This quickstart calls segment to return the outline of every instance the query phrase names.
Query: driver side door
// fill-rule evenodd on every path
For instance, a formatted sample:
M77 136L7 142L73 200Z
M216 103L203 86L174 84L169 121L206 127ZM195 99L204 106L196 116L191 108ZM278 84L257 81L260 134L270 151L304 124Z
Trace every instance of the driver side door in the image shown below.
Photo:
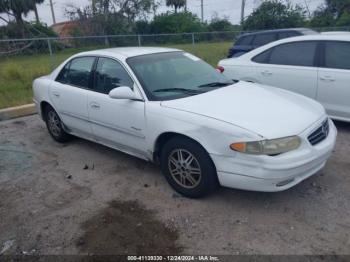
M127 86L135 92L139 92L134 87L134 82L125 68L120 62L111 58L99 57L93 73L93 87L88 96L88 105L89 117L95 139L99 142L113 147L130 154L140 156L144 156L146 151L145 136L145 105L144 101L137 101L126 99L113 99L108 96L109 92L113 89L122 86Z

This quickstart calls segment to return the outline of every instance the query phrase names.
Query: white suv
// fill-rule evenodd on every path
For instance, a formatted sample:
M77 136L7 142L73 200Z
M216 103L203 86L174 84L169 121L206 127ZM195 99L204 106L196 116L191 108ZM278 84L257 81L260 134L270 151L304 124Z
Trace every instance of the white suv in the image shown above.
M225 75L232 79L264 84L286 89L309 97L318 101L326 108L327 112L332 118L350 122L350 34L342 33L344 34L326 34L303 36L290 38L274 42L254 50L237 58L227 59L220 61L219 64Z

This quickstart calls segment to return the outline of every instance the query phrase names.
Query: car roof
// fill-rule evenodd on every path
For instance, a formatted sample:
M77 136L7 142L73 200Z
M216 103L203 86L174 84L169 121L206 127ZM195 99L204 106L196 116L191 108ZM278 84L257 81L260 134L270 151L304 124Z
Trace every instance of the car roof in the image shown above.
M287 42L301 41L310 40L321 40L340 41L350 41L350 34L348 33L339 34L341 33L337 34L323 34L307 35L292 37L276 41L271 43L271 44L275 44Z
M316 34L317 34L317 32L311 29L307 28L285 28L287 29L282 29L266 30L254 32L244 34L240 35L240 37L252 35L256 35L268 33L273 33L290 32L296 32L294 31L301 32L310 32Z
M242 55L243 56L236 58L239 59L249 59L273 47L281 44L302 41L345 41L350 42L350 34L346 33L342 34L329 34L331 35L325 34L306 35L287 38L275 41L255 49Z
M132 57L151 54L170 52L178 52L183 50L181 50L172 48L152 47L121 47L119 48L114 48L102 49L85 52L84 52L77 54L77 56L86 55L107 56L111 56L126 59Z
M321 32L321 34L326 35L339 35L346 34L350 34L350 32L348 31L328 31L326 32Z

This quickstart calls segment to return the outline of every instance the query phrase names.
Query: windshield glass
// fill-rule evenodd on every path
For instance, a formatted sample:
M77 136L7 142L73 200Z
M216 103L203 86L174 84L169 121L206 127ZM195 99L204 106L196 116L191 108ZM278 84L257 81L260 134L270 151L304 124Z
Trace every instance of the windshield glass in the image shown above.
M168 53L159 53L134 57L127 59L127 62L134 72L140 81L149 100L158 101L170 100L200 94L219 88L233 84L233 81L227 78L205 62L198 58L188 53L182 52L170 52Z

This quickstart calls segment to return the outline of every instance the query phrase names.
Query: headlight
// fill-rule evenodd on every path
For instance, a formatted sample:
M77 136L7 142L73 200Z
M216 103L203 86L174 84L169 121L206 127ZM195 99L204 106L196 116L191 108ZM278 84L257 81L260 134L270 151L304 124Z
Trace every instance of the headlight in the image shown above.
M275 155L287 152L296 149L300 146L301 142L300 138L297 136L287 137L278 139L247 142L240 142L231 144L230 147L232 150L237 151L243 153L259 155Z

